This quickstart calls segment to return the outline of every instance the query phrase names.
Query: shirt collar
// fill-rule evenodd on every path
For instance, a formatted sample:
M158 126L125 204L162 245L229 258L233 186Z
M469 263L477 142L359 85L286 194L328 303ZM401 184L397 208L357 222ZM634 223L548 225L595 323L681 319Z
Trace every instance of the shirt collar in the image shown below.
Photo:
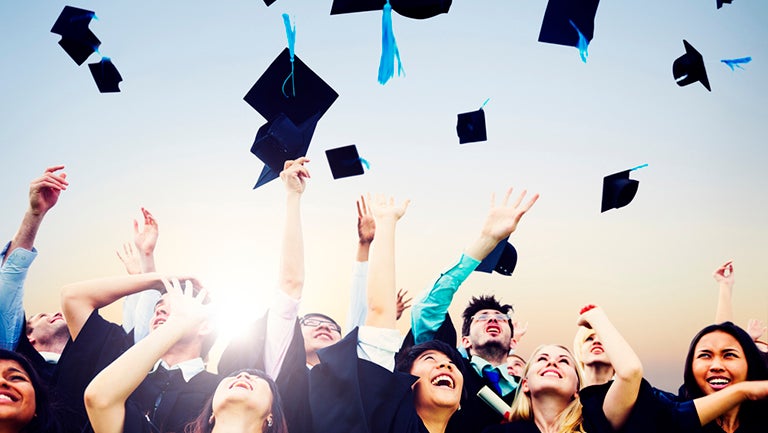
M473 355L471 358L470 363L477 374L483 377L483 369L487 368L495 368L500 374L499 385L504 396L512 392L517 388L518 384L513 376L509 375L506 364L502 364L498 366L494 366L489 362L477 355Z
M157 361L150 372L151 373L157 370L161 364L166 370L180 369L185 382L189 382L194 377L201 372L205 370L205 365L202 359L198 357L189 360L183 361L173 366L169 366L163 359Z
M57 364L59 360L61 355L60 353L50 352L41 351L39 353L44 360L48 363L53 364Z

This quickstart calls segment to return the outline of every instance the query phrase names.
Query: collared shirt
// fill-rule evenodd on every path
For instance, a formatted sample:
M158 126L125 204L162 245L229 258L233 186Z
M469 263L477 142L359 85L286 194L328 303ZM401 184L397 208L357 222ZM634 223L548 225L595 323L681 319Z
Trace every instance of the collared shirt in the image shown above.
M151 373L156 371L161 364L165 369L170 371L176 369L180 369L185 382L188 382L198 374L205 370L205 365L202 359L198 357L189 360L183 361L173 366L169 366L164 360L158 360L150 372Z
M502 364L498 366L494 366L480 356L474 355L471 359L470 363L475 371L479 376L483 376L483 370L488 366L491 368L495 368L500 374L499 386L502 392L502 396L505 396L512 392L517 388L518 384L514 378L510 375L509 375L506 363Z
M46 362L50 364L58 364L58 362L61 356L61 353L49 352L42 351L38 352L45 361Z
M460 286L479 265L480 261L463 253L458 263L440 276L429 290L418 300L412 305L411 320L411 327L416 345L433 339L440 326L443 322L454 295Z
M0 253L0 260L7 258L0 268L0 348L8 350L15 350L23 331L24 321L23 299L24 297L23 286L29 267L37 255L37 251L34 247L31 251L21 248L16 248L9 254L10 241Z

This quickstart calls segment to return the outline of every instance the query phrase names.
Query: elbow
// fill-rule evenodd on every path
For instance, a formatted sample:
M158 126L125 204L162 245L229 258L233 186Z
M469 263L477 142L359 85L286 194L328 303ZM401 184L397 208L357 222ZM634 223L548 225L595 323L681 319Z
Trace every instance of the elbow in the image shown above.
M642 380L644 372L641 362L638 360L630 365L626 365L619 369L616 369L615 373L617 378L622 380L626 382L638 383Z
M304 280L303 276L299 277L294 276L292 277L286 277L282 278L281 283L281 287L283 291L289 294L301 294L304 284Z
M103 411L113 406L116 403L98 387L98 382L91 382L84 392L84 400L85 406L88 412L99 411Z

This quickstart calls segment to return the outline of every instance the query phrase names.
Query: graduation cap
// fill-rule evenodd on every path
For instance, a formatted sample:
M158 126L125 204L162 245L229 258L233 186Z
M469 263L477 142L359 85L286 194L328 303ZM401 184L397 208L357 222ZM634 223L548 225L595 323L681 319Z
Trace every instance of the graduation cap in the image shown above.
M539 42L568 46L579 47L580 32L587 44L592 40L594 33L594 21L598 6L599 0L549 0L544 15L538 39Z
M517 252L513 245L508 242L508 237L498 243L494 249L485 257L477 267L475 271L490 273L494 271L505 276L510 276L513 272L516 266L517 260Z
M732 0L717 0L717 9L720 9L725 3L730 4L732 3Z
M675 60L672 65L673 75L678 85L682 87L700 81L705 88L709 91L711 90L707 75L703 58L699 52L685 40L683 40L686 52L685 54Z
M337 179L365 174L364 173L363 164L367 164L364 160L360 158L359 154L354 144L325 151L332 174L333 178Z
M453 0L390 0L392 10L403 16L414 19L427 19L443 13L448 13ZM383 10L386 0L334 0L331 9L331 15Z
M119 85L123 78L109 58L103 57L101 61L96 63L90 63L88 66L100 92L103 93L109 93L120 92Z
M303 123L309 118L317 114L323 115L337 98L338 94L294 54L292 63L289 48L285 48L272 63L246 94L244 100L269 121L273 120L282 113L297 125Z
M65 6L52 28L51 32L63 36L58 43L78 65L82 65L91 54L97 51L101 42L90 30L88 26L91 20L95 17L95 12L70 6Z
M603 182L602 196L601 213L611 209L617 209L626 206L632 201L636 194L639 186L639 181L629 178L630 172L646 166L649 164L644 164L634 168L609 175L604 177Z
M263 125L258 131L250 152L259 158L265 165L253 189L255 189L277 178L283 169L285 161L293 160L306 155L307 151L321 114L317 114L308 119L304 123L297 125L281 112L277 117Z
M456 128L460 144L483 141L487 140L485 117L484 111L481 107L479 110L475 111L458 114L457 119L457 124Z

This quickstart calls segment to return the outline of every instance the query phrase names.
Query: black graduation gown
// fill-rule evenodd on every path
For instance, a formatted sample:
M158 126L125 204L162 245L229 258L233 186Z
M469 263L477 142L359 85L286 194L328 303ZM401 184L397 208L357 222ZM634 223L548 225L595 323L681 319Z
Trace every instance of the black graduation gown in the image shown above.
M370 361L359 359L357 355L358 331L356 327L341 341L317 352L321 362L310 371L310 401L313 425L316 432L331 433L427 433L426 428L416 412L413 393L411 387L418 378L409 374L390 371Z
M289 433L312 433L312 427L309 403L309 371L306 365L306 354L300 325L298 319L295 321L294 335L287 352L279 374L275 381L280 394ZM218 366L219 376L224 376L236 371L244 369L253 369L264 370L264 355L267 321L265 315L252 325L245 335L230 343L222 354Z

